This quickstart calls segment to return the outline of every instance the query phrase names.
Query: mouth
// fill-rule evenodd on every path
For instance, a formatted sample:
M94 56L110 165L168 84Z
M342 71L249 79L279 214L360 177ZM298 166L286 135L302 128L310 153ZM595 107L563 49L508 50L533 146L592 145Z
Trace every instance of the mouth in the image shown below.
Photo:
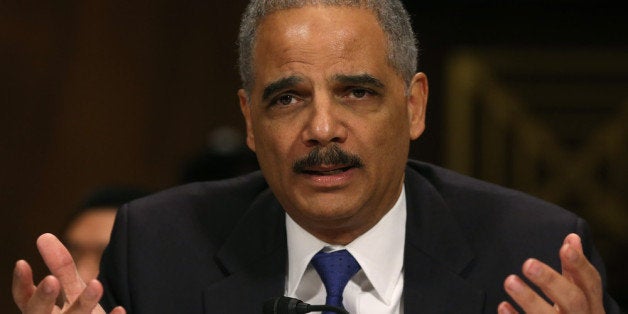
M328 176L340 174L345 172L355 167L355 165L341 165L327 166L323 165L318 167L302 169L302 173L305 174L319 176Z

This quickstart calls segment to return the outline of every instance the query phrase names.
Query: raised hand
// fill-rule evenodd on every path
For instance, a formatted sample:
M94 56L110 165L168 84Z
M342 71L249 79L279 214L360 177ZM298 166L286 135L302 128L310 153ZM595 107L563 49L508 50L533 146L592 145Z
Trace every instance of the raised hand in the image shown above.
M12 291L14 300L22 313L31 314L47 314L54 313L81 314L85 313L102 314L106 312L97 304L103 293L103 288L100 282L93 280L86 284L79 276L74 262L70 254L63 244L53 234L42 234L37 241L37 247L52 275L46 276L36 287L34 284L32 270L29 264L24 259L17 262L14 271ZM110 314L122 314L126 313L122 307L117 307ZM62 304L56 304L57 299L62 299Z
M565 239L559 252L562 268L562 275L547 265L533 258L527 260L523 265L523 274L543 292L554 304L550 304L527 285L522 279L515 275L508 276L504 283L505 290L524 311L530 313L605 313L603 305L603 294L602 283L599 272L595 268L587 259L583 252L580 236L571 233ZM498 307L498 313L503 314L518 313L509 302L502 302Z

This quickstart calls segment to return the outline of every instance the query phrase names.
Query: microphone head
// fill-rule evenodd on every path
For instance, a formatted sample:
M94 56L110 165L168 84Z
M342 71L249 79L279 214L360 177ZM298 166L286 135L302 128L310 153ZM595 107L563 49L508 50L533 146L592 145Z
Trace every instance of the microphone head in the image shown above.
M297 299L283 296L267 300L263 305L263 314L298 314L297 307L302 301Z

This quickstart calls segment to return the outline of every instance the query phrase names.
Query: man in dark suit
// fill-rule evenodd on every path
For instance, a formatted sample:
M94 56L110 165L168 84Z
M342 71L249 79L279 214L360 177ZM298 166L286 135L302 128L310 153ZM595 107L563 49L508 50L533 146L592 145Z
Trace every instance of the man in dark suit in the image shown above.
M102 260L100 280L84 284L74 275L72 262L61 243L51 235L41 236L37 244L53 275L35 287L25 261L17 262L13 291L16 302L25 313L49 313L61 288L68 299L65 308L72 313L89 313L103 293L102 306L113 313L131 312L136 313L260 313L264 300L282 294L309 302L342 306L355 313L514 313L517 309L537 313L617 313L617 306L604 290L604 268L590 241L585 222L569 212L526 195L471 179L428 164L407 160L409 142L423 134L428 90L427 77L416 72L417 48L408 15L398 1L375 0L328 4L296 4L291 1L253 1L244 14L240 31L240 69L244 87L238 93L247 129L247 145L256 153L262 172L225 181L188 185L130 203L119 211L109 247ZM342 284L329 283L342 276Z

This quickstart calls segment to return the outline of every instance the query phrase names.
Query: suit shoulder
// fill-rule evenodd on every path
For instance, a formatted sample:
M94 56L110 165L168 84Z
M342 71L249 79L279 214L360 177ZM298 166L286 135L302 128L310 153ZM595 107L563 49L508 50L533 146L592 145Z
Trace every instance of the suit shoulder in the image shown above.
M128 203L121 209L131 222L143 229L149 227L159 228L166 225L173 226L180 225L188 228L197 224L201 229L226 234L230 230L258 196L268 189L266 182L260 172L257 171L246 175L224 180L192 183L167 189L140 199Z
M525 193L469 177L449 170L425 163L411 162L406 175L423 187L423 191L430 192L442 201L445 206L441 207L452 218L475 253L477 258L487 265L493 265L493 260L520 266L526 258L533 256L543 260L553 267L560 267L557 254L564 237L573 232L583 235L583 228L588 229L585 222L575 214L556 205Z
M246 175L217 181L196 182L170 188L136 200L129 204L133 207L145 208L147 210L178 204L189 202L204 202L219 201L220 203L247 202L254 198L262 191L268 187L260 171L257 171Z
M500 216L510 216L514 222L519 217L537 217L541 220L569 222L575 222L578 217L568 210L532 195L520 191L470 177L450 170L427 163L410 160L408 164L409 171L414 171L430 183L437 191L450 208L455 211L463 210L468 214L480 216L484 213L493 219Z

